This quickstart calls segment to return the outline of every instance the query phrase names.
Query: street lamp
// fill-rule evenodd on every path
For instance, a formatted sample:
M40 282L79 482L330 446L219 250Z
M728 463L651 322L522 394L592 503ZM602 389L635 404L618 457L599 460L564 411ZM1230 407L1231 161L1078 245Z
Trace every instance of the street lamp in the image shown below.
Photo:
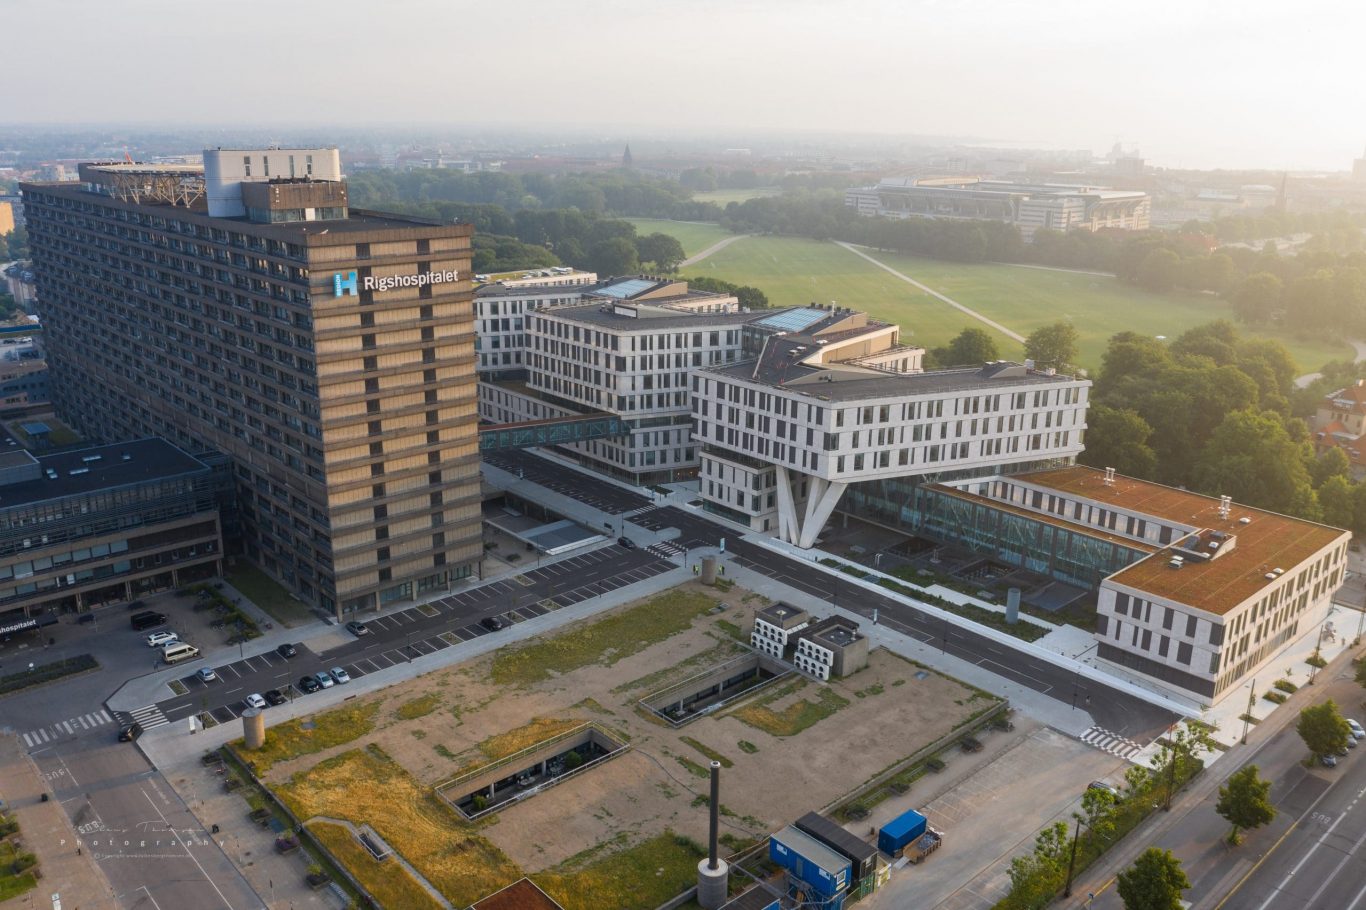
M1250 684L1249 698L1246 712L1244 716L1244 727L1241 739L1241 744L1247 744L1247 739L1255 696L1255 677Z
M1327 620L1326 617L1321 624L1317 635L1313 654L1309 662L1311 668L1307 685L1313 685L1316 674L1318 668L1317 664L1321 661L1320 651L1323 634Z
M944 618L943 637L942 642L941 652L946 654L947 646L947 642L949 634L949 620L947 614Z

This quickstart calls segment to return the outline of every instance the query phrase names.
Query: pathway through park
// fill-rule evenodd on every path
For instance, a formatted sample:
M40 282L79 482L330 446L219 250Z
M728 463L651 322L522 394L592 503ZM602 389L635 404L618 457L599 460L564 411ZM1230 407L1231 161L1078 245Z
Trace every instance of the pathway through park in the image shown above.
M835 241L838 245L868 261L903 281L923 291L1020 343L1024 343L1026 338L968 307L894 269L862 251L849 243L841 241Z
M727 237L692 256L684 260L680 263L679 268L687 267L707 258L708 257L737 241L743 239L749 235L741 234Z

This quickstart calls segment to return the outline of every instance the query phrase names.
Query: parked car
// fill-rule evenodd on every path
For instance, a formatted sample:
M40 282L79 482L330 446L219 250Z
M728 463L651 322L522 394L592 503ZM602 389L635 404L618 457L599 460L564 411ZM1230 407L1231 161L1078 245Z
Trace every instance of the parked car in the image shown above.
M491 616L483 619L479 622L482 626L490 631L498 631L506 627L507 623L500 617L496 616Z
M256 693L252 693L244 699L246 706L250 708L263 709L267 707L267 703L261 694Z
M1324 767L1333 768L1337 766L1338 762L1336 756L1329 754L1321 756L1320 761Z
M1088 784L1088 790L1094 790L1103 791L1109 793L1114 800L1118 801L1120 797L1120 792L1116 787L1104 781L1096 780Z
M198 670L196 674L201 681L207 683L215 681L219 678L218 677L214 669L205 667Z
M119 729L118 736L118 740L122 742L133 742L143 733L143 729L139 722L134 721L124 725Z
M335 667L330 669L330 674L337 684L343 684L351 682L351 678L346 670L341 667Z
M147 611L142 613L134 614L130 619L130 624L135 631L142 631L158 626L165 625L167 621L166 615L155 611Z
M278 689L271 689L264 693L264 697L270 706L276 706L284 704L288 701L287 697Z
M171 631L162 631L149 634L146 638L147 645L153 647L159 647L178 640L178 633Z
M358 621L351 621L346 623L346 629L356 636L362 636L369 633L368 628L364 622Z
M288 643L283 643L275 650L280 656L287 659L295 657L298 652L295 645Z
M304 676L299 681L299 688L303 693L307 694L319 691L322 688L320 683L312 676Z
M1347 719L1347 723L1353 737L1359 739L1366 737L1366 731L1359 722L1353 719Z
M618 537L617 543L622 547L626 549L634 549L637 545L628 538L624 536Z
M336 683L327 671L320 671L313 675L318 684L324 689L331 687Z

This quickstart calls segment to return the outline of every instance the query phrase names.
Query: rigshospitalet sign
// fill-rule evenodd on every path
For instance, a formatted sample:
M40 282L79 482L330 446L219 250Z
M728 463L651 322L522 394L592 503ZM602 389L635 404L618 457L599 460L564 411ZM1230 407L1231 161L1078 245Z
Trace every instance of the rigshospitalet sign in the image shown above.
M378 277L374 276L366 276L359 281L359 288L367 291L382 292L397 288L420 287L435 284L454 282L459 280L458 270L445 270L443 271L431 271L414 275ZM353 271L346 273L334 273L334 296L340 297L344 295L355 296L358 288L357 274Z

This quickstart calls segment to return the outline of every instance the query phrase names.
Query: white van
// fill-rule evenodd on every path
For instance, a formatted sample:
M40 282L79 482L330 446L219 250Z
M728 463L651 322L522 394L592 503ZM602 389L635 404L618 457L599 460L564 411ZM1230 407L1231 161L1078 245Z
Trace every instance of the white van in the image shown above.
M163 649L163 660L168 664L174 664L199 657L201 653L199 649L186 642L177 641L167 644Z

